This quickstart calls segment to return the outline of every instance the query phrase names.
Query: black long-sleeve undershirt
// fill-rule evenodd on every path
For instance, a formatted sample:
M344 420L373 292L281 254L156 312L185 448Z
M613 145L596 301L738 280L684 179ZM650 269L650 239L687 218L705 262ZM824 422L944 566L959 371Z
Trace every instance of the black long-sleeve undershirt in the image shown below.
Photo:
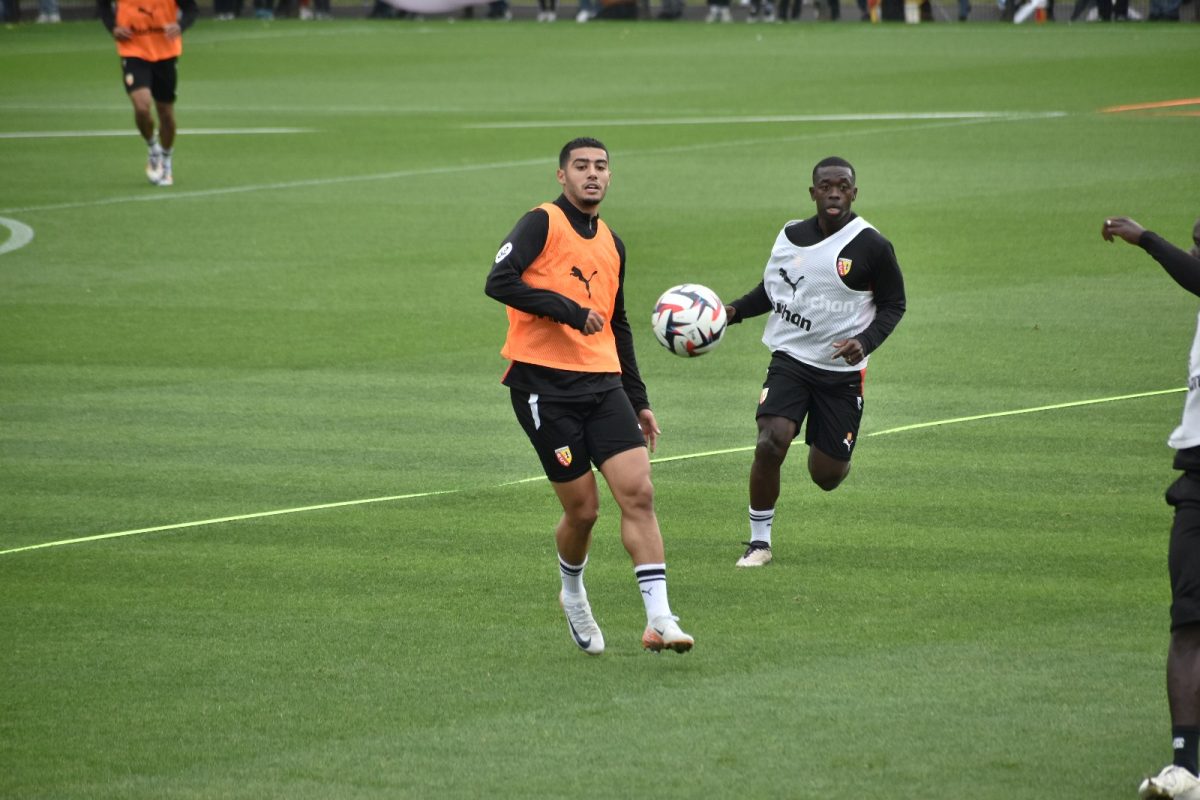
M1144 231L1139 238L1138 245L1162 265L1168 274L1183 288L1194 295L1200 296L1200 259L1170 243L1152 231Z

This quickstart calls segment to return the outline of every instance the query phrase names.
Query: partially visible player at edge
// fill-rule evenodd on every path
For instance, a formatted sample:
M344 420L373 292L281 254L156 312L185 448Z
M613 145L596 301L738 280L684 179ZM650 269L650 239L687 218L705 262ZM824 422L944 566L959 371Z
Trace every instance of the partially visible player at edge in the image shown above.
M534 447L564 511L555 531L562 590L559 597L574 643L588 654L597 655L604 651L604 638L592 614L583 578L599 506L598 486L590 465L597 465L619 507L621 539L632 560L648 619L641 643L649 650L691 650L694 639L680 629L668 603L664 548L655 511L649 456L660 432L639 374L623 294L626 258L624 245L597 214L610 182L609 155L601 141L578 137L561 148L556 176L563 192L555 201L537 206L522 217L500 247L486 282L486 294L508 306L508 333L501 354L512 362L501 382L508 386L515 414Z
M814 166L809 194L816 205L816 216L786 223L776 238L761 281L753 290L726 306L729 323L736 324L747 318L770 313L762 339L773 353L756 412L758 434L749 482L750 539L737 567L760 567L772 561L772 528L780 486L780 471L791 444L807 417L808 472L820 489L833 491L848 474L863 412L863 388L868 358L895 329L907 307L903 280L891 243L850 208L858 193L854 168L843 158L828 157Z
M177 84L177 60L182 52L182 32L193 24L199 12L194 0L97 0L97 15L115 40L121 60L124 86L133 106L135 123L148 148L146 174L151 183L161 186L173 186L172 154L176 133L174 110ZM158 130L156 134L154 111L158 119Z
M1166 502L1175 508L1168 548L1168 569L1172 593L1170 641L1166 661L1166 681L1173 742L1173 762L1155 776L1145 779L1139 787L1139 798L1175 798L1179 800L1200 800L1200 780L1197 776L1200 744L1200 324L1199 320L1189 356L1188 387L1181 423L1168 437L1168 445L1176 450L1173 466L1184 473L1166 490ZM1200 297L1200 220L1193 228L1194 247L1189 255L1127 217L1109 217L1102 226L1102 236L1107 242L1119 238L1138 246L1159 262L1174 281L1187 291Z

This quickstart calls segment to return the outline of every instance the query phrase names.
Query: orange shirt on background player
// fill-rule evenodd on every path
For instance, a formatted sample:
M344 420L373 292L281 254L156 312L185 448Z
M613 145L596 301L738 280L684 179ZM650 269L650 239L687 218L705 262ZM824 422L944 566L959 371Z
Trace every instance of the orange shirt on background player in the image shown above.
M128 28L132 33L131 39L117 41L117 49L120 56L137 58L153 62L178 57L182 52L182 36L167 39L164 30L167 25L177 24L179 9L175 0L116 0L116 26Z

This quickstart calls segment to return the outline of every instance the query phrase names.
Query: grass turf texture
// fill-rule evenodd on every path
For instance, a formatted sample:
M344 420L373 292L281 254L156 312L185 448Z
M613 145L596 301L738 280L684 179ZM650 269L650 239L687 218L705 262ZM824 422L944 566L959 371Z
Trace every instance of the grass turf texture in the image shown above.
M451 490L449 494L301 512L0 555L0 796L72 798L607 796L986 798L1125 798L1170 756L1162 671L1166 640L1167 435L1184 399L1171 394L888 433L918 423L1182 387L1196 304L1138 249L1099 241L1102 215L1124 212L1182 244L1196 215L1195 117L1098 112L1107 106L1193 97L1199 39L1195 27L536 25L201 23L186 36L174 189L146 186L111 43L97 23L0 30L0 113L0 132L125 130L121 137L0 138L0 216L32 227L36 239L0 258L0 551L115 532L346 501ZM699 643L687 657L641 653L642 609L606 498L587 576L610 651L594 660L574 650L555 601L554 502L539 473L498 382L504 313L480 291L492 255L520 213L553 194L556 149L577 134L597 135L611 147L615 177L604 214L629 247L628 297L643 369L664 432L659 457L727 451L655 466L674 606ZM808 169L833 152L859 168L859 211L894 241L910 290L909 316L871 364L863 440L850 480L827 496L806 481L801 447L786 467L773 566L749 574L732 569L743 537L753 408L767 357L754 320L701 360L674 359L654 344L647 320L655 296L673 283L701 281L729 299L752 287L781 222L810 214ZM933 111L1063 112L1061 116L971 120L739 121L743 117ZM200 135L191 131L271 127L303 133Z

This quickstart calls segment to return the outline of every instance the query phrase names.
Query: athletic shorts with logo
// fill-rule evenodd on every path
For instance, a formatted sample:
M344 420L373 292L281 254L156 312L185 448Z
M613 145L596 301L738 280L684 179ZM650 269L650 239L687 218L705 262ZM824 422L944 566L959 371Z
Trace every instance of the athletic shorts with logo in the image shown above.
M795 421L798 434L805 427L805 442L836 460L850 461L857 440L863 412L863 387L864 371L837 371L820 369L800 362L781 352L776 352L771 360L761 394L756 416L779 416Z
M619 453L646 444L637 416L624 390L620 389L577 397L547 398L514 388L510 390L513 407L518 420L533 444L548 479L553 482L571 481L589 472L593 463L599 467L609 458Z
M129 93L138 88L149 88L154 100L161 103L174 103L176 99L177 77L177 58L172 58L161 61L149 61L134 57L123 57L121 61L123 81L126 92Z
M1172 592L1171 627L1175 629L1185 625L1200 623L1200 473L1185 472L1166 491L1166 500L1175 510L1169 543L1168 564Z

